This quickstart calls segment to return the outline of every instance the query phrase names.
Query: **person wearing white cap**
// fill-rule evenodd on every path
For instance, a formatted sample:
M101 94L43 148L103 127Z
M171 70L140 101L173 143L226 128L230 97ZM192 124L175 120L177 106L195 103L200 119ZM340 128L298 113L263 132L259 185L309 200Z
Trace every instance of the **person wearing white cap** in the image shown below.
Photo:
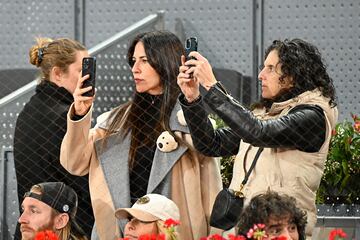
M156 194L147 194L136 201L131 208L120 208L115 211L115 216L119 219L128 219L129 221L125 226L124 237L130 239L130 240L137 239L141 236L146 235L160 234L164 234L167 239L171 240L175 240L177 233L170 230L165 225L165 221L177 221L180 219L180 215L179 210L177 206L173 201L162 195Z

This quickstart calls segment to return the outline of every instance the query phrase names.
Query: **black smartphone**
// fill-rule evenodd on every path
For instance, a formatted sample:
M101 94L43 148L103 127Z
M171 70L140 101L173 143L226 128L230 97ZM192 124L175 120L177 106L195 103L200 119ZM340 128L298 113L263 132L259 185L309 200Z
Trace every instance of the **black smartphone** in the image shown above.
M185 53L186 61L187 61L191 59L196 59L193 57L189 57L190 52L195 51L197 51L198 46L198 42L196 37L190 37L186 39L185 44L185 49L186 55Z
M95 87L96 69L96 58L94 57L84 57L82 61L82 76L84 76L88 74L90 75L88 79L83 82L82 88L85 88L89 86L92 86L92 89L89 91L82 94L82 96L93 96L95 93Z

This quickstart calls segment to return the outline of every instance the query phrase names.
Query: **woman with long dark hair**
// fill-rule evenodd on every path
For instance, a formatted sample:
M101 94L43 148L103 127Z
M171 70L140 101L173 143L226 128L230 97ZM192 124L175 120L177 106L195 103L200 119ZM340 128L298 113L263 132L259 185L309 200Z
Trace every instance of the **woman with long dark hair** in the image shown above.
M270 189L277 192L285 193L296 198L300 208L306 210L308 216L307 235L311 236L312 230L316 223L316 215L315 196L320 183L328 150L331 133L337 120L337 110L335 102L335 92L332 80L329 76L318 49L308 42L298 39L281 41L274 41L266 51L264 64L259 74L262 85L262 98L259 104L254 105L254 109L250 111L244 107L229 95L221 84L213 75L211 66L205 58L196 52L190 53L197 60L189 60L181 66L177 81L183 92L180 98L184 112L196 149L208 156L227 156L236 155L230 188L238 191L242 181L260 147L264 148L243 190L246 199L249 200L254 196ZM214 130L207 117L203 101L227 124L228 128ZM200 96L199 85L203 86L207 91L204 97ZM190 79L190 73L195 77Z
M117 208L129 207L139 198L148 193L156 193L164 195L171 199L179 206L181 224L179 228L180 239L197 239L209 233L208 219L216 193L220 190L221 182L218 168L214 159L198 155L192 146L188 128L179 122L181 106L176 102L180 91L176 83L176 77L179 72L180 58L184 51L183 45L175 35L169 32L154 31L140 34L131 42L127 55L129 64L132 69L136 90L132 100L98 119L106 119L99 122L94 129L89 130L92 108L93 97L81 96L92 88L81 88L83 82L87 77L81 78L74 94L75 103L70 107L68 119L68 130L63 141L61 156L61 163L70 172L77 175L89 173L90 183L90 190L96 224L97 235L102 239L113 239L121 235L120 230L125 224L116 220L114 213Z

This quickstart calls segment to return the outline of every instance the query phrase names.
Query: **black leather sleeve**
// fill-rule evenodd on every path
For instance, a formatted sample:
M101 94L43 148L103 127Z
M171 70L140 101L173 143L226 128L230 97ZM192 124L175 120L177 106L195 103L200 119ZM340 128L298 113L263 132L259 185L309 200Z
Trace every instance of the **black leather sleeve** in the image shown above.
M209 119L203 103L201 98L196 102L191 104L187 104L186 100L184 99L184 95L180 95L179 99L183 110L186 121L190 131L195 148L203 154L208 156L212 156L216 157L221 156L231 156L237 154L239 147L240 141L240 137L235 134L235 132L228 128L214 130L212 125Z
M205 101L212 110L235 132L232 134L255 146L276 148L274 147L283 147L294 148L308 152L315 152L319 150L325 140L326 128L325 116L323 110L318 105L300 105L294 108L286 115L277 119L271 120L259 120L248 110L242 106L234 99L225 94L219 87L212 87L204 97L203 101Z

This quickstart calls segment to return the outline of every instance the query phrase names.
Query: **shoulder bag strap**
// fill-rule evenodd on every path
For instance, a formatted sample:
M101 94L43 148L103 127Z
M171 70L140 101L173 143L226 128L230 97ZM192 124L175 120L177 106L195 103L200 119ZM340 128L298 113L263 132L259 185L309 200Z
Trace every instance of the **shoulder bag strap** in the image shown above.
M243 196L242 190L244 186L247 182L249 177L255 166L258 159L264 148L262 147L260 148L259 148L250 167L245 176L244 179L241 184L240 189L239 191L235 191L235 195L239 196Z

